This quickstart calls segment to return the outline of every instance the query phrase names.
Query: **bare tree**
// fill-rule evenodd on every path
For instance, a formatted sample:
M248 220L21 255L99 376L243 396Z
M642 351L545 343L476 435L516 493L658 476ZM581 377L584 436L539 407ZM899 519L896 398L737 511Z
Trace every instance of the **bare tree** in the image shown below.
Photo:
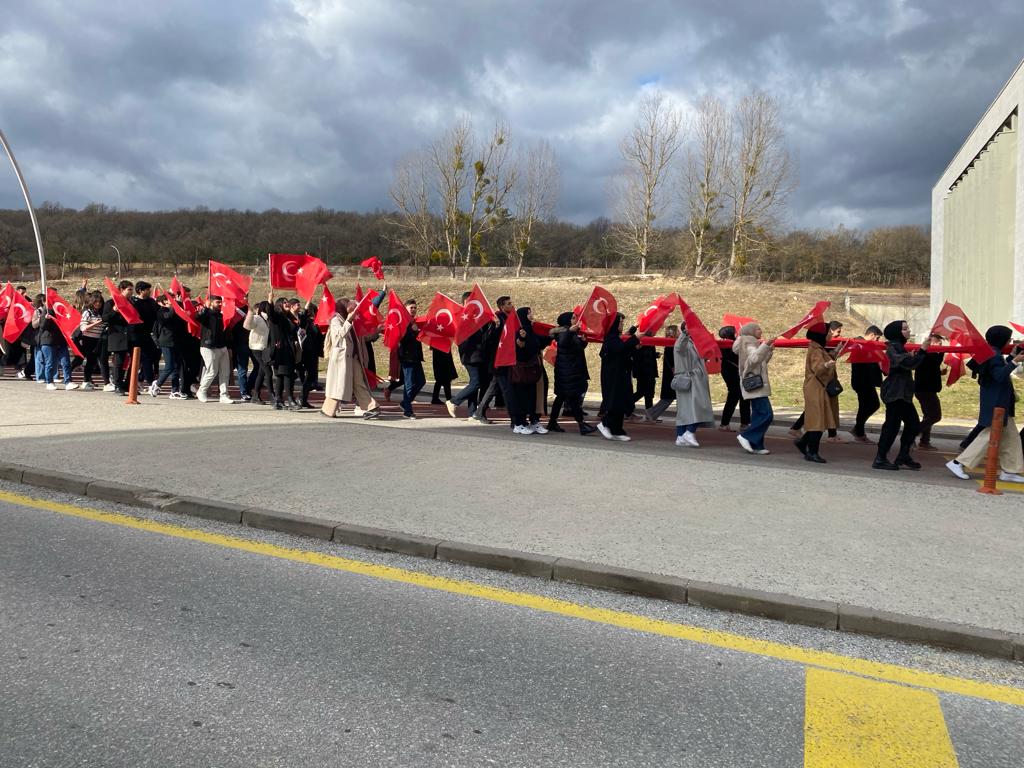
M694 137L692 145L688 149L683 172L682 192L687 228L693 243L695 260L694 275L699 276L704 269L710 248L718 238L721 224L720 215L725 205L723 190L726 164L732 152L732 135L728 111L724 103L715 97L707 96L699 103L694 123Z
M557 156L549 143L541 139L527 149L518 162L518 181L511 195L511 218L509 224L509 237L507 244L514 259L517 277L521 276L526 254L533 241L535 223L545 221L553 216L559 192L560 178Z
M463 247L463 221L462 202L468 186L467 156L472 153L472 123L464 117L432 143L427 152L438 202L444 244L451 278L455 278Z
M438 220L432 211L432 192L430 178L430 165L427 155L421 151L406 156L398 162L390 192L397 209L397 215L386 219L393 229L390 239L401 250L411 255L414 267L419 265L419 256L423 257L428 268L435 253L439 255L440 235L438 231Z
M729 276L742 272L746 265L748 251L764 248L774 224L795 184L795 178L780 122L778 105L774 98L755 89L741 100L735 111L735 150L727 168L725 189L731 208L732 237L729 264Z
M506 217L505 202L516 184L517 171L510 158L507 127L498 123L488 139L480 144L476 159L473 164L473 179L467 209L463 215L466 232L466 247L463 262L463 281L467 281L474 251L478 250L481 264L485 256L481 248L482 238L500 226Z
M655 221L665 208L670 166L683 141L683 127L681 114L662 92L645 95L640 101L637 119L631 132L620 144L620 152L627 166L617 188L617 224L613 232L613 246L623 256L639 259L641 274L646 274L647 261L660 233L654 226Z

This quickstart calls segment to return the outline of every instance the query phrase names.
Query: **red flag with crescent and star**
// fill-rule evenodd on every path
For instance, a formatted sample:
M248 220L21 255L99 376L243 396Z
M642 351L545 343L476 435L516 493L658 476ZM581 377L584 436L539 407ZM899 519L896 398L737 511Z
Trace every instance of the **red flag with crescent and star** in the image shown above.
M11 283L7 282L3 289L0 292L0 320L5 319L12 303L13 299L13 295L16 291Z
M746 324L755 322L757 321L753 318L741 316L729 313L724 313L722 320L722 326L730 326L734 328L738 334L741 328Z
M942 307L930 332L952 340L955 334L966 353L972 354L975 360L980 363L984 362L994 356L994 352L985 339L984 334L980 333L961 308L947 301Z
M315 256L309 256L307 261L297 270L295 281L296 292L307 301L311 300L318 286L326 283L332 276L325 263Z
M30 327L33 314L33 305L20 292L14 291L11 296L11 301L6 316L3 337L8 342L13 343L17 341L26 328Z
M684 323L697 351L705 361L708 374L721 373L721 349L716 340L697 315L682 298L677 296L678 305L683 315Z
M314 319L315 324L324 332L329 326L331 317L336 313L336 301L328 287L324 284L323 294Z
M396 348L413 320L409 312L395 291L391 289L388 295L388 311L386 316L383 337L384 344L390 349Z
M636 325L640 333L657 333L679 303L679 297L675 292L658 297L644 310L638 316Z
M506 313L506 320L499 341L494 363L495 367L505 367L514 365L516 361L516 347L515 343L521 328L517 312Z
M452 339L456 336L458 329L458 319L461 315L463 308L458 302L442 293L437 292L433 298L425 314L416 320L420 328L418 339L443 352L451 352Z
M48 310L52 311L54 321L60 329L72 353L82 358L83 356L77 346L72 339L72 334L79 326L81 322L81 314L67 302L52 288L47 288L46 305Z
M369 268L377 280L384 280L383 264L379 258L380 257L372 256L361 262L360 267Z
M209 260L209 295L218 295L225 299L242 300L248 292L251 285L252 279L241 274L221 262Z
M798 332L802 329L821 321L825 312L831 307L831 302L826 300L817 302L800 321L794 326L781 333L780 336L784 338L791 339Z
M105 278L105 285L110 295L116 309L122 316L128 324L140 324L142 320L134 306L129 299L125 297L113 282L109 278Z
M610 292L601 286L595 286L591 294L583 306L581 318L589 332L603 336L611 326L618 310L616 300Z
M171 279L169 291L173 298L174 297L181 298L183 291L183 287L176 274Z
M353 323L357 336L363 337L372 335L379 330L383 322L378 307L373 303L380 294L377 290L372 289L364 295L361 287L357 282L355 293L355 299L357 306L353 313L354 315Z
M890 366L889 359L885 350L885 343L881 341L872 341L861 338L854 338L844 341L839 357L847 356L848 363L874 363L879 365L884 374L888 374Z
M461 344L476 332L495 319L495 314L482 290L478 284L474 284L470 294L461 308L455 340L457 344Z
M272 288L295 289L298 270L304 266L313 257L309 255L268 253L270 282Z

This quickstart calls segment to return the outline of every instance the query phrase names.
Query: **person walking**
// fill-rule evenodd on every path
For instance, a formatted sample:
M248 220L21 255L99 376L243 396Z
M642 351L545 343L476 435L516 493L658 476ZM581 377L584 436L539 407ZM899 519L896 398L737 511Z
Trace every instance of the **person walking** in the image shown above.
M881 387L881 399L886 407L885 419L879 438L877 454L872 464L872 468L884 470L897 470L903 467L918 471L922 466L912 458L910 452L919 431L920 420L914 404L914 385L913 372L923 361L929 346L928 338L916 352L907 352L905 345L910 336L910 329L906 321L898 320L885 325L883 333L887 343L886 352L889 360L890 370ZM888 461L888 454L898 435L900 438L900 449L894 462Z
M739 362L738 356L730 347L722 347L721 376L727 388L727 398L723 407L719 429L725 432L736 432L730 426L732 417L738 404L740 412L740 432L748 428L750 421L750 402L742 397L742 390L740 385ZM719 338L735 343L736 339L736 329L732 326L722 326L718 332Z
M452 383L458 376L458 372L455 366L453 356L450 350L446 351L440 350L435 347L431 347L432 367L434 382L431 404L436 405L446 404L452 401ZM440 397L443 389L445 398L442 402Z
M578 320L571 311L560 314L557 319L557 326L549 331L556 344L556 354L554 366L554 387L555 397L550 411L547 429L554 432L562 432L566 431L558 424L558 419L563 409L577 422L581 435L588 435L596 431L594 427L585 422L583 412L583 401L589 385L589 374L585 353L587 342L586 336L582 332Z
M270 329L268 318L272 310L272 304L268 301L262 301L254 307L250 304L242 324L249 334L248 341L249 352L252 368L250 372L247 390L251 398L250 402L265 406L266 402L262 397L262 390L265 382L268 389L273 393L273 375L270 371L269 339Z
M829 333L829 326L822 322L810 326L806 332L808 346L805 358L805 368L803 388L805 431L795 445L807 461L818 463L828 463L820 454L820 443L825 429L836 429L835 416L828 388L831 382L836 381L835 362L826 349Z
M215 379L218 383L220 404L234 404L228 392L231 368L222 313L223 304L222 297L210 294L194 318L201 328L200 350L204 365L204 369L197 393L197 399L201 402L207 402L209 390Z
M644 411L641 415L641 421L650 421L654 402L654 396L658 371L658 363L659 353L654 346L642 345L637 348L633 359L632 374L636 382L634 397L634 404L643 398L644 404Z
M184 323L177 316L170 305L170 299L167 294L163 294L156 300L157 306L156 316L152 328L152 339L160 351L160 357L163 361L163 370L151 384L149 388L149 394L156 398L165 382L171 380L171 388L170 399L181 399L181 380L178 359L175 348L175 337L179 332L176 325Z
M771 388L768 373L768 364L774 352L775 338L764 340L762 328L759 324L752 322L742 326L738 337L733 346L733 351L737 353L742 397L750 402L751 412L749 427L737 436L737 441L744 450L752 454L765 455L770 453L764 442L767 431L773 421L774 415L770 400Z
M522 435L545 434L549 431L539 423L539 410L537 406L538 392L538 385L541 379L542 365L540 356L541 344L534 330L532 310L528 307L519 307L516 311L520 325L515 342L516 359L509 372L509 382L512 392L512 402L509 410L513 421L513 433Z
M944 353L928 352L914 373L915 396L921 406L921 421L918 446L919 450L930 451L938 450L931 443L931 429L942 419L942 411L939 393L942 389L942 377L945 371L943 367ZM941 346L945 340L941 335L931 334L928 339L931 344Z
M355 301L348 305L340 302L330 320L327 332L323 340L324 355L327 360L327 372L324 391L324 401L321 408L322 415L332 418L336 418L341 401L354 401L363 412L362 418L369 421L380 417L380 407L371 394L366 374L368 360L366 344L356 334L353 321L348 318L356 306Z
M153 328L157 318L158 303L151 297L152 286L149 282L141 280L136 282L132 298L132 303L142 321L134 330L140 351L140 364L138 374L138 382L150 385L156 380L159 362L159 350L153 336Z
M52 391L58 389L54 379L59 368L62 377L63 389L68 390L78 389L78 385L71 381L71 369L69 351L65 337L54 319L53 310L42 306L33 316L32 325L36 330L36 344L41 366L42 378L37 380L45 382L46 389Z
M283 410L286 406L290 409L298 410L298 404L291 395L296 369L296 362L298 355L298 344L296 336L296 327L283 297L273 301L272 310L268 319L269 332L268 341L269 354L267 361L274 375L273 382L273 407L277 410Z
M662 356L662 365L660 395L659 400L650 411L649 417L652 422L661 423L663 414L676 399L676 394L671 384L674 373L674 355L666 348ZM676 340L679 334L679 327L675 325L668 325L664 330L666 338Z
M696 435L699 426L713 426L714 416L705 361L700 355L685 325L680 328L680 333L673 347L674 369L673 385L676 391L677 402L676 425L676 446L700 448Z
M1010 340L1013 333L1008 326L991 326L986 332L985 338L995 354L983 363L972 365L972 371L977 377L980 389L978 425L983 429L956 458L946 463L946 467L959 479L970 479L966 470L984 466L995 409L1001 406L1005 411L998 455L1000 467L998 478L1001 482L1024 483L1024 452L1015 421L1015 408L1016 396L1011 376L1020 369L1024 356L1018 347L1013 355L1004 355L1003 350Z
M409 314L413 318L398 345L398 358L401 365L403 385L403 398L401 403L404 419L416 419L413 409L413 403L425 384L425 377L423 369L423 355L422 344L418 339L419 327L415 320L417 308L417 303L415 299L409 299L404 303Z
M851 432L855 441L868 444L872 442L866 435L865 429L867 420L880 409L878 390L883 380L881 367L878 362L855 362L850 364L851 374L851 386L858 399L858 408L855 420L855 424ZM869 341L876 341L882 337L882 331L876 325L870 325L859 339Z
M134 347L138 346L135 331L119 311L111 298L105 302L103 312L103 319L107 329L107 350L112 354L113 374L112 391L117 395L125 395L127 390L125 378L125 367ZM118 285L118 290L125 299L131 300L134 290L133 282L123 279Z
M85 358L82 389L87 392L95 389L94 376L100 368L100 356L103 345L104 323L102 317L104 301L103 295L97 291L86 296L79 327L80 333L78 345Z
M467 405L469 419L473 419L477 409L478 398L481 393L481 369L483 365L483 344L486 332L489 326L485 325L466 338L458 347L460 359L467 372L469 379L469 383L457 393L454 398L448 398L445 402L446 409L451 417L457 417L457 408L464 403ZM462 300L464 304L473 293L469 291L463 293Z
M632 388L631 365L632 356L639 343L635 325L627 330L628 339L624 341L621 337L624 317L623 313L617 313L610 328L605 333L600 354L601 360L601 371L600 376L604 409L602 418L596 428L605 439L625 442L630 440L623 427L624 416L635 404Z

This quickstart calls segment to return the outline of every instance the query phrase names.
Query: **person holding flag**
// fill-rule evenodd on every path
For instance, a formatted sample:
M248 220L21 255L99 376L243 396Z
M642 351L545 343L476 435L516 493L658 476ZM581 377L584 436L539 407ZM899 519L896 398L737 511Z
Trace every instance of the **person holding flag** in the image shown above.
M85 361L83 373L84 379L82 386L83 391L92 391L95 387L93 378L98 368L106 385L109 381L109 367L106 360L106 348L102 315L104 300L103 294L96 290L87 297L82 311L79 329L80 333L78 343L80 349L85 357Z
M142 323L131 302L135 287L130 280L122 280L116 287L107 279L108 288L111 292L111 298L105 302L102 317L107 329L107 350L112 354L113 370L112 383L104 387L104 391L111 391L118 395L123 396L127 394L127 385L125 373L126 363L129 359L133 348L139 345L132 324Z
M604 407L604 415L596 427L605 439L625 442L631 439L624 430L623 423L626 412L634 406L630 369L633 352L639 345L639 339L636 335L636 326L631 327L627 333L629 339L622 341L622 323L625 316L617 311L604 335L601 351L601 370L600 379L602 384Z
M886 351L890 369L881 387L881 399L886 407L885 419L879 438L877 454L871 468L883 470L899 470L901 466L911 470L920 470L921 464L912 459L910 452L920 429L920 421L914 402L914 385L913 372L923 361L930 345L930 338L926 338L920 348L914 352L907 352L905 345L910 336L910 328L905 320L896 320L885 326L883 334L887 342ZM894 462L888 461L888 453L898 436L900 436L900 449Z
M750 402L742 397L740 381L738 356L730 346L721 348L722 360L722 366L720 374L726 386L727 392L726 402L723 406L719 430L726 432L734 432L730 425L732 417L738 404L740 411L740 431L746 430L749 426L751 415ZM731 325L724 325L718 331L719 338L734 343L736 339L736 328Z
M483 343L483 363L491 374L491 380L479 402L474 419L483 424L491 424L486 415L490 403L495 400L499 392L504 400L506 407L511 410L513 397L509 377L510 369L514 359L514 353L510 350L499 359L499 353L503 351L503 342L506 336L505 327L515 312L515 306L509 296L499 296L496 302L497 312L491 328L485 335ZM508 360L508 354L513 355L513 360Z
M328 360L323 403L321 411L325 417L336 418L341 401L354 401L363 412L363 418L367 420L380 418L380 407L371 394L366 373L368 362L366 344L357 336L354 326L354 319L362 303L371 300L368 293L359 303L341 301L337 303L335 312L331 319L323 341L324 357Z
M868 419L880 409L878 391L883 379L881 365L875 360L854 360L851 353L850 371L851 375L851 386L858 398L858 407L854 426L851 432L856 442L865 443L873 442L866 436L865 426ZM856 341L876 342L882 337L882 330L874 325L870 325ZM884 358L884 353L879 354Z
M673 385L677 395L676 430L676 445L682 447L700 448L696 436L697 429L702 426L713 426L714 419L708 375L704 358L698 351L688 328L684 323L673 347L674 367Z
M219 401L223 404L234 404L228 392L231 368L222 311L223 299L218 295L210 295L194 318L201 328L200 348L204 369L197 393L197 399L201 402L207 402L210 388L216 378L220 390Z
M33 315L32 325L36 330L36 343L42 366L42 379L46 385L46 389L52 391L58 388L55 382L56 371L59 366L64 390L73 390L78 388L78 384L71 381L71 366L68 345L63 332L54 319L54 309L43 306Z
M751 406L750 426L737 436L737 441L743 449L749 453L764 455L770 454L764 443L765 436L774 416L770 400L771 388L768 373L768 364L774 353L775 339L764 339L762 327L757 322L749 322L740 327L739 336L731 348L738 354L740 382L743 398L749 401Z
M930 451L938 450L930 441L932 427L942 419L942 411L939 393L942 389L942 376L949 371L943 368L944 353L928 352L924 357L923 362L914 370L915 396L921 406L921 421L918 445L919 450ZM931 345L942 346L945 341L944 337L934 333L929 335Z
M422 344L418 338L420 327L415 321L417 305L416 299L407 299L404 303L406 312L412 320L407 324L405 331L398 342L398 357L402 371L404 390L402 402L403 418L408 419L416 419L413 410L413 403L425 384L425 375L423 369L423 355ZM389 315L394 311L389 308Z
M571 311L562 313L557 319L557 326L548 333L555 339L554 386L555 397L547 426L548 431L565 432L558 424L558 418L564 405L566 412L573 417L577 424L581 435L588 435L597 430L584 421L583 403L589 384L589 374L585 354L585 349L588 342L580 327L580 320Z

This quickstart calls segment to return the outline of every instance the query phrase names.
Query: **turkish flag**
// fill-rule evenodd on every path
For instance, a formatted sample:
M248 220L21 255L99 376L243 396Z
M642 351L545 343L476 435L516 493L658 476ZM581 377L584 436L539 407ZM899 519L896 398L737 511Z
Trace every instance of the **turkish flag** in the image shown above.
M606 289L600 286L595 286L590 296L584 304L582 311L582 319L589 331L603 336L606 331L611 327L617 312L617 303L613 295Z
M324 262L314 256L309 256L305 264L299 267L295 279L295 289L300 296L308 301L312 299L317 286L324 284L333 276Z
M657 298L643 311L639 314L636 323L640 333L656 333L679 304L679 298L677 294L671 293Z
M1020 333L1024 334L1024 326L1010 321L1009 325L1014 329ZM2 309L0 309L0 314L2 314Z
M845 341L839 356L847 356L848 363L875 363L879 365L884 373L889 374L889 360L885 350L885 343L881 341L871 341L864 339L853 338Z
M15 290L13 286L9 281L2 290L0 290L0 319L5 319L12 303Z
M229 298L223 298L222 310L222 323L224 330L228 330L239 322L245 317L246 313L242 308L238 306L236 300Z
M24 331L31 323L34 310L32 305L26 298L15 290L12 294L4 326L3 338L10 343L16 342Z
M821 321L825 313L831 306L831 301L819 301L809 311L798 324L780 334L781 337L791 339L798 332L802 329Z
M329 326L331 317L336 313L336 303L335 299L326 284L323 290L323 294L314 319L315 324L323 331Z
M476 332L495 319L494 312L478 284L474 284L471 293L461 308L455 340L457 344L461 344Z
M722 326L730 326L734 328L738 334L743 325L757 321L753 318L745 317L727 313L723 315L722 322Z
M372 288L365 296L367 301L363 302L364 296L361 286L357 283L355 294L357 305L354 315L353 323L357 336L369 336L377 332L383 322L378 309L373 302L381 294Z
M116 309L122 316L128 324L140 324L142 320L134 306L129 299L125 297L113 282L109 278L105 278L105 285L109 293Z
M270 282L272 288L294 289L296 285L296 279L299 269L304 266L307 262L315 257L308 255L268 253Z
M956 336L962 346L973 355L975 360L980 363L984 362L994 356L994 352L983 336L967 317L961 308L947 301L943 306L930 332L952 340Z
M222 263L209 260L209 286L208 291L209 295L218 295L225 299L230 298L242 301L248 292L251 285L252 279L241 274Z
M499 341L494 363L495 367L505 367L514 365L516 361L516 340L521 329L517 312L513 311L506 315L506 320Z
M461 305L453 299L439 292L433 298L425 315L417 320L420 330L418 337L419 341L426 341L430 346L443 352L451 352L452 339L456 336L458 328L458 319L463 309Z
M966 356L962 353L947 353L944 357L943 363L948 367L949 371L946 383L947 388L951 386L963 376Z
M384 344L390 349L395 349L402 338L405 334L413 319L408 310L401 301L396 292L392 288L388 296L388 308L383 337Z
M201 328L198 323L194 320L195 311L192 302L188 299L184 299L184 306L173 300L170 302L173 310L187 325L189 333L196 338L201 338Z
M364 367L364 371L367 379L368 386L371 390L375 390L379 385L381 380L374 371Z
M176 274L172 278L169 290L171 295L174 297L180 298L183 293L183 287Z
M72 353L80 357L84 357L71 337L73 332L78 328L81 322L81 314L64 300L53 288L47 288L46 303L47 308L53 312L53 318L63 334Z
M371 270L377 280L384 280L383 265L380 259L376 255L362 261L360 266Z
M552 342L545 350L543 353L543 358L549 365L554 366L557 358L557 342Z
M705 361L707 373L721 373L721 349L716 340L697 315L682 298L677 296L678 304L682 312L685 326L692 340L697 351Z

